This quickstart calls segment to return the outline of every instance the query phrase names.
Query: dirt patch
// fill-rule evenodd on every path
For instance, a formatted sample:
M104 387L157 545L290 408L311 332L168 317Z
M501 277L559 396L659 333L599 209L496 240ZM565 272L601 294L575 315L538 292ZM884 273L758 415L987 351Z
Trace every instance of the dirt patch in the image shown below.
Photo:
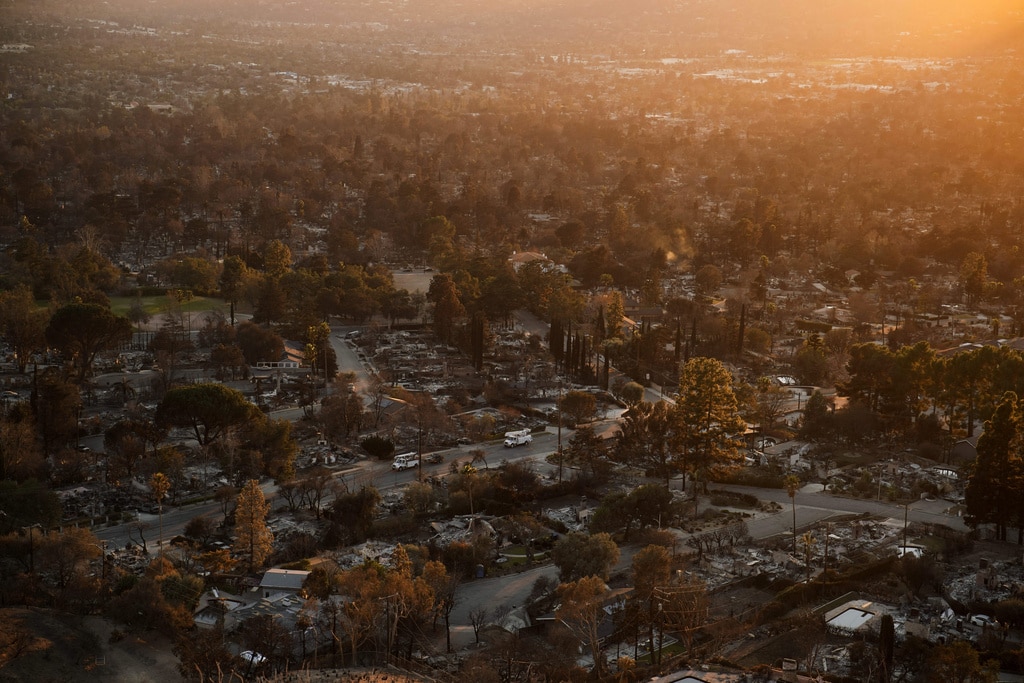
M29 608L7 608L0 611L0 644L8 654L7 658L0 656L0 681L31 681L35 683L63 683L79 681L116 681L120 683L160 683L181 681L170 641L165 637L154 634L129 634L112 644L109 637L116 627L103 617L82 617L52 610Z

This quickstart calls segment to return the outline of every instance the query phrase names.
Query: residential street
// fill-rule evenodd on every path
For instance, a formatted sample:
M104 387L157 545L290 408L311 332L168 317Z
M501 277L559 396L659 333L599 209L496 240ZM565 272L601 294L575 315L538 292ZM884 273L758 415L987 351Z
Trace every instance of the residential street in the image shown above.
M543 565L516 574L468 581L459 588L458 601L451 615L453 649L457 650L474 644L474 636L469 613L479 605L487 605L491 610L503 606L513 607L525 603L537 579L542 576L557 581L558 571L553 565ZM854 499L822 494L820 484L811 484L796 493L796 521L798 530L829 518L851 514L866 514L887 517L902 524L904 517L904 506L874 500ZM778 502L783 508L777 513L760 513L747 522L751 538L760 540L779 535L791 535L793 521L790 497L785 490L725 485L715 485L711 487L756 495L760 499ZM912 522L939 523L961 531L968 530L961 517L943 512L953 504L946 501L921 501L910 504L907 518ZM629 571L633 556L640 548L634 545L620 547L620 558L612 572ZM436 641L438 647L444 648L443 630L440 639ZM687 536L682 532L677 532L681 540Z
M550 433L538 433L531 444L513 448L505 448L498 442L461 446L443 451L444 462L440 464L422 464L422 472L414 469L397 472L390 469L390 461L361 460L351 467L345 466L336 469L335 476L347 481L352 489L364 484L371 484L382 491L398 488L416 480L421 474L424 479L433 475L443 476L448 473L451 463L456 460L466 463L471 459L470 450L483 449L489 467L496 467L503 461L531 460L537 464L537 470L542 473L557 470L545 461L546 456L556 451L557 436ZM222 519L220 504L212 501L179 507L166 507L163 516L163 539L168 540L182 533L186 524L193 518L202 515L210 516L216 523ZM97 537L117 547L124 547L131 537L138 541L138 532L133 527L135 522L95 529ZM157 514L140 513L138 522L145 525L144 533L151 550L155 548L160 522ZM277 486L270 480L260 485L273 510L276 504ZM330 503L328 497L323 504Z

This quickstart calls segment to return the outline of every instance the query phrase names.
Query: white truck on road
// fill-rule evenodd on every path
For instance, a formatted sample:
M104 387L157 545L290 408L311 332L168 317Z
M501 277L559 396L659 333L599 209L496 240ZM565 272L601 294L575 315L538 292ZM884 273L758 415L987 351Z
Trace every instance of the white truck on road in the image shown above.
M395 471L400 471L415 468L419 465L419 456L415 453L407 453L395 456L391 468Z
M504 446L510 448L531 443L533 439L529 429L523 429L504 433L505 435Z

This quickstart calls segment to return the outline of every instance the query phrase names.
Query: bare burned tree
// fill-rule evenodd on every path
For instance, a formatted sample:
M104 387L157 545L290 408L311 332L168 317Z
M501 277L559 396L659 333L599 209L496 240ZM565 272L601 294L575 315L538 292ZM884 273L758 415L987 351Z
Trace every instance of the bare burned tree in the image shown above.
M486 622L488 611L486 606L480 606L471 610L468 615L471 625L473 629L476 643L480 644L480 633L482 628Z

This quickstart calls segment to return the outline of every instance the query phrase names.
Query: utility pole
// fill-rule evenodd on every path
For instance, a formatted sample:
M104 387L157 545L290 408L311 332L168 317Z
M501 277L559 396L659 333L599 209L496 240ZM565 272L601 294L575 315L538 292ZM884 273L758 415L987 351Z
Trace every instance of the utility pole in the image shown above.
M878 486L877 496L877 500L880 501L880 497L882 478L882 464L883 463L879 462Z
M421 415L418 420L417 428L417 481L422 482L423 477L422 473L423 457L423 448L422 439L423 433L421 420L423 419Z
M34 530L41 527L38 523L29 526L24 529L28 532L29 538L30 566L30 574L34 575L35 571L34 566Z
M391 653L393 641L393 632L391 616L391 603L392 599L398 597L398 593L378 598L379 601L384 601L385 605L386 646L385 659L385 665L390 664ZM398 613L396 609L395 614L395 628L397 627Z
M558 483L562 484L563 472L562 437L562 413L561 406L563 385L561 376L559 379L559 390L558 403L556 407L558 419L557 436L558 479Z
M905 554L907 551L907 537L908 515L909 503L904 503L904 517L903 540L903 553Z
M823 563L822 580L825 581L825 575L827 572L827 566L829 554L829 544L832 526L827 523L825 529L825 545Z

